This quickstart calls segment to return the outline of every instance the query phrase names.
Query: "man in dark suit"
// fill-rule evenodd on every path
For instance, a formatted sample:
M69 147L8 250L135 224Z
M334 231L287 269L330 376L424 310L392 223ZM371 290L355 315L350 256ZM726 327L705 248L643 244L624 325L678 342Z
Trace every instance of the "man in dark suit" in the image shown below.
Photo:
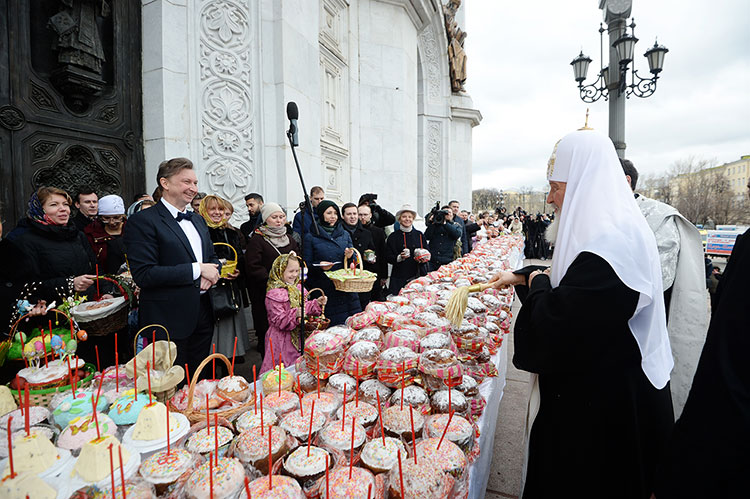
M192 374L199 364L209 353L214 324L212 308L208 291L219 279L219 261L215 253L207 227L202 217L185 209L197 193L197 179L191 160L184 158L175 158L161 163L157 175L158 189L161 193L161 198L152 209L143 210L130 217L124 231L124 239L130 269L134 280L140 288L139 311L139 325L160 324L166 327L172 340L177 346L176 364L182 366L187 363ZM157 333L166 339L165 335L157 329Z

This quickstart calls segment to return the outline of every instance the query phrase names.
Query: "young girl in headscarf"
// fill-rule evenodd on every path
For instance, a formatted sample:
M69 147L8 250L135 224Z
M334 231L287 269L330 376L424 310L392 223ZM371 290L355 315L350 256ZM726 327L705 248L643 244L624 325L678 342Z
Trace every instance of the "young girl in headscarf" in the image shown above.
M293 252L286 254L279 255L274 262L269 275L265 302L268 315L269 328L265 337L265 349L266 353L261 368L261 372L268 371L280 362L287 366L293 364L300 355L299 351L300 323L301 312L300 305L302 298L300 280L300 258ZM320 315L328 297L322 296L314 300L305 300L305 315ZM269 343L273 341L273 352L277 359L271 359Z

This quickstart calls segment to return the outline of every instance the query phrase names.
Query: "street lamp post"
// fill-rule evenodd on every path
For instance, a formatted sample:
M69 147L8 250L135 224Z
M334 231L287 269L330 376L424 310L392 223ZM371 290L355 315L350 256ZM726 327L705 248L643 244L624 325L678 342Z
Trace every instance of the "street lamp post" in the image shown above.
M596 81L584 86L591 59L582 52L570 63L573 67L574 78L578 85L580 98L585 102L592 103L602 98L609 101L609 135L614 144L619 157L624 157L626 147L625 138L625 100L632 95L643 98L650 97L655 91L659 74L663 68L664 58L669 49L656 43L644 55L648 63L652 78L641 78L633 66L635 45L638 41L634 34L635 23L632 19L630 25L626 25L632 6L632 0L600 0L599 8L603 10L606 27L600 23L600 69ZM609 44L608 67L603 67L603 32L608 31ZM630 33L626 32L629 26Z

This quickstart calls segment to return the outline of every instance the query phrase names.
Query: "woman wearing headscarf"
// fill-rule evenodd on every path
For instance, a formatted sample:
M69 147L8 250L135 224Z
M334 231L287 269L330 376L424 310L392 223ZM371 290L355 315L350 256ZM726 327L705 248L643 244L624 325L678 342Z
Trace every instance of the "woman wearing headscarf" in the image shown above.
M260 372L265 372L279 363L290 366L300 357L300 328L302 289L300 282L301 260L294 252L277 256L269 275L265 303L268 314L269 326L265 342L273 344L274 355L278 355L276 359L266 356L263 361ZM328 301L324 295L313 300L305 300L305 315L321 315L322 307ZM305 297L308 292L304 290Z
M122 234L125 223L125 214L124 203L121 197L116 195L108 195L99 199L98 208L98 219L85 227L84 231L97 259L100 272L106 274L119 274L120 267L125 263L125 249Z
M237 281L241 274L241 265L236 268L231 274L221 278L215 286L213 293L223 292L237 307L238 311L225 311L215 316L215 322L212 342L216 347L216 351L230 357L235 353L234 346L236 338L236 355L240 357L244 356L249 346L249 341L246 323L242 305L241 290ZM207 195L201 199L198 211L206 222L213 243L218 257L230 260L235 260L242 250L238 233L227 226L227 219L225 215L225 204L222 198L212 195ZM235 250L228 248L225 244L229 245ZM216 302L214 305L216 314Z
M389 292L396 296L406 283L426 273L425 265L415 261L415 249L429 249L423 233L412 226L417 214L407 203L395 214L400 227L388 236L386 243L388 262L393 265L389 285Z
M341 216L338 206L331 200L322 200L317 207L318 221L318 232L313 228L305 235L304 246L304 259L309 269L309 273L306 283L307 289L320 288L328 298L328 303L326 309L326 317L330 319L332 325L343 324L348 317L361 311L361 307L358 294L342 292L336 290L332 281L325 275L325 271L342 269L345 256L351 262L354 254L351 236L341 225Z
M264 222L254 231L247 241L244 259L246 274L247 288L251 305L254 327L258 343L256 349L261 355L265 356L265 336L268 329L268 320L265 305L266 288L270 271L275 260L280 255L292 252L300 253L299 245L292 235L291 227L287 223L285 211L277 203L271 202L264 204L261 210L261 215Z

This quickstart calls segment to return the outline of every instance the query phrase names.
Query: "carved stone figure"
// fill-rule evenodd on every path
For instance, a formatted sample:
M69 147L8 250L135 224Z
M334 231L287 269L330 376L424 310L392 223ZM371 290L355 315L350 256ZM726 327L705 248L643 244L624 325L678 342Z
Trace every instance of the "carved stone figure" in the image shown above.
M446 31L448 39L448 54L452 92L464 92L465 90L467 56L464 50L464 41L467 35L464 31L459 28L455 20L455 16L461 4L461 0L450 0L450 2L443 7Z
M58 37L52 48L58 51L58 61L62 64L70 64L87 69L97 74L102 74L102 63L105 59L102 42L97 24L97 16L107 17L110 13L110 7L106 0L60 0L62 7L60 11L49 19L49 27L57 33Z

